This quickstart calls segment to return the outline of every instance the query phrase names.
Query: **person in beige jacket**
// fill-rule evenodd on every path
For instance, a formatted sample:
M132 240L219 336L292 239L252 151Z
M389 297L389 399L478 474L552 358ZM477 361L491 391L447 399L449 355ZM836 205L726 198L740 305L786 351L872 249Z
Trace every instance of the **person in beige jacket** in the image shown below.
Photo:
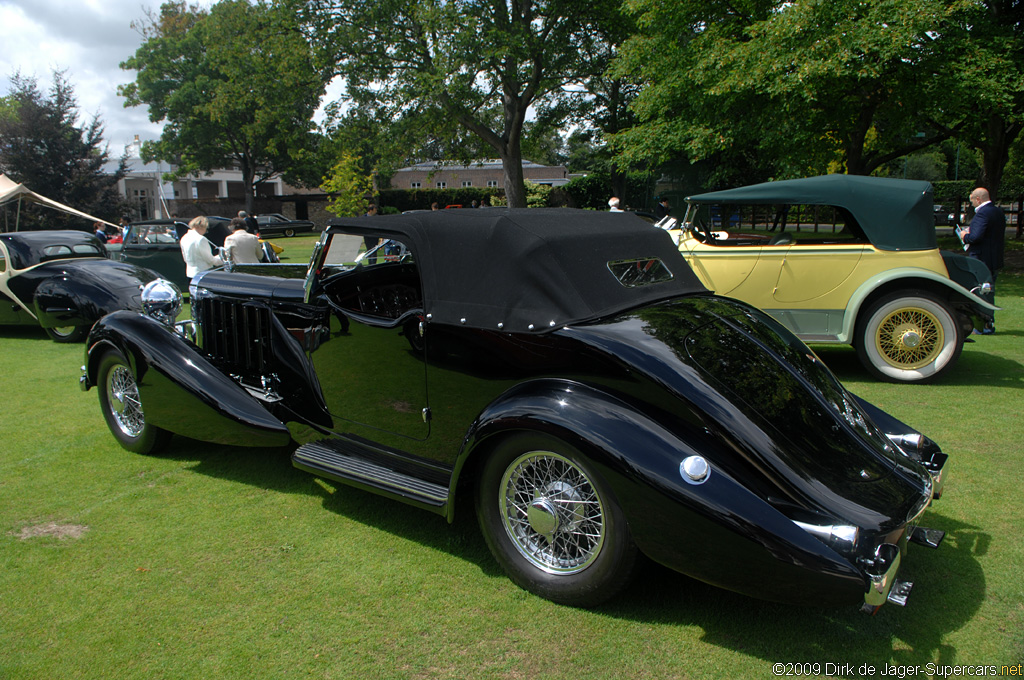
M235 217L231 222L232 233L224 240L224 249L227 259L234 264L259 263L262 253L261 245L257 236L248 232L245 220Z

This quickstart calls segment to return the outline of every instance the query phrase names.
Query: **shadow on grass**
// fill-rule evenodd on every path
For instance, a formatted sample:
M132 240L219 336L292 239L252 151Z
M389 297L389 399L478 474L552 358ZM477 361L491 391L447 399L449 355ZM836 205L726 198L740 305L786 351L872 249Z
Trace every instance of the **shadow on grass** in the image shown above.
M984 345L974 344L971 349L963 352L955 365L931 383L937 385L1024 388L1024 365L1016 361L985 351ZM855 349L851 347L817 345L812 349L842 383L875 380L859 362ZM1015 332L999 333L1008 336L1022 336L1024 332ZM986 336L979 336L978 343L984 342Z
M204 443L175 435L168 448L158 457L192 464L188 469L192 472L283 493L308 495L319 498L327 511L437 550L477 565L488 576L502 575L501 570L493 560L479 531L471 498L459 498L455 522L450 526L443 517L370 492L330 480L324 480L292 466L290 456L295 447L267 448L243 448Z
M40 325L19 325L17 326L0 326L0 338L7 339L22 339L39 338L51 341L45 330Z
M975 527L931 512L927 517L930 526L947 530L947 539L937 551L913 544L908 550L900 576L916 583L906 608L887 603L874 617L861 613L856 608L822 609L759 601L689 579L659 565L647 565L645 572L623 595L599 609L605 615L647 623L700 627L705 642L774 662L820 662L825 675L824 663L853 664L852 671L833 671L831 675L850 676L870 675L856 671L863 664L873 665L877 676L883 663L921 667L930 662L941 664L965 663L963 652L943 643L944 636L968 623L977 612L985 598L985 577L977 558L986 552L992 537Z
M836 672L832 675L854 675L862 663L878 667L889 659L898 664L955 663L960 658L956 650L942 643L945 635L962 627L975 615L985 597L985 576L976 558L986 553L992 537L975 527L943 516L931 510L926 517L927 525L947 531L947 538L938 551L915 545L910 546L901 576L916 582L907 608L887 604L874 618L859 612L857 608L825 609L764 602L698 582L662 566L644 562L630 588L595 611L601 615L645 624L700 627L705 642L772 661L815 661L854 665L854 673ZM443 518L358 489L331 482L327 484L291 466L289 449L248 449L202 444L177 436L162 457L195 463L190 469L194 472L289 494L304 494L320 498L325 510L474 564L489 578L503 574L482 540L469 499L461 499L454 526L448 526Z

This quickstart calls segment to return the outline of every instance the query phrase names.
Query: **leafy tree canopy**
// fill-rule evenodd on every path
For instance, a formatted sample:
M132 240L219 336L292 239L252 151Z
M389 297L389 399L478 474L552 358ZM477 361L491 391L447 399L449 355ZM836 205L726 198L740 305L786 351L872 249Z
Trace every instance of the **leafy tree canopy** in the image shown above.
M949 31L951 57L946 64L957 88L946 93L947 104L957 108L965 123L957 138L979 151L982 159L979 183L998 196L1004 172L1011 156L1011 150L1024 129L1024 3L1019 0L974 0L955 4Z
M344 153L331 169L330 173L323 178L321 185L324 191L331 193L332 197L327 206L327 210L341 217L357 216L365 213L367 206L367 196L371 193L373 188L372 177L362 172L360 168L360 159L348 153Z
M522 169L522 145L530 108L557 97L569 83L582 83L595 73L593 63L586 57L603 38L599 16L590 7L603 7L608 2L580 4L571 0L519 0L510 3L496 0L305 0L304 5L314 44L336 64L337 72L346 78L349 97L357 104L387 109L390 118L421 122L420 130L449 130L457 124L485 142L504 163L506 195L511 206L526 206Z
M892 160L957 134L963 127L963 113L950 104L950 92L958 90L957 75L950 62L962 56L955 49L959 13L966 3L940 0L748 0L744 2L626 0L642 31L628 40L615 71L648 83L633 106L642 123L615 138L626 159L650 158L662 160L685 155L692 160L717 160L723 168L747 168L754 176L739 178L719 172L714 184L840 171L867 175Z
M222 0L208 12L180 0L163 3L158 16L150 16L138 27L145 40L133 56L121 64L123 69L137 71L135 82L118 88L128 106L148 105L150 120L165 123L160 140L143 148L146 156L178 164L178 177L235 164L241 169L245 184L247 208L252 209L255 183L282 172L303 178L304 165L314 160L313 117L327 83L294 16L284 5L251 4L245 0Z
M74 91L62 72L53 72L53 82L48 94L40 92L36 79L15 74L10 78L11 93L0 100L0 171L42 195L111 222L116 222L122 205L117 185L125 173L125 159L121 158L116 171L109 175L105 168L110 159L108 148L103 139L104 126L98 116L79 126L79 110ZM40 228L62 228L81 225L80 219L45 209L40 209L31 214Z

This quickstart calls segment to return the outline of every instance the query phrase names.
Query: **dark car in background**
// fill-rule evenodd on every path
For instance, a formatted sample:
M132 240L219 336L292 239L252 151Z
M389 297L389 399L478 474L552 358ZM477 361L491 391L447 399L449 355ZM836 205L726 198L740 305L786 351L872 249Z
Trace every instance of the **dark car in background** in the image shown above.
M105 248L95 235L71 230L0 233L0 325L41 325L55 342L76 342L84 339L93 323L105 314L118 310L142 310L140 292L145 285L158 277L148 269L109 260Z
M266 238L280 236L290 237L296 234L313 232L315 228L313 221L303 220L295 220L289 219L283 215L275 213L256 216L260 238Z
M630 580L640 554L706 582L759 598L792 603L859 606L873 612L886 601L905 603L910 585L897 577L910 541L937 547L943 532L921 528L922 515L942 489L946 454L917 431L850 393L800 340L772 318L745 303L712 295L700 283L667 233L632 215L589 211L533 210L443 211L331 220L307 265L253 265L200 273L192 280L192 321L174 324L182 301L169 286L144 300L148 314L120 312L105 317L90 333L80 386L98 388L100 409L115 440L131 451L149 454L175 435L239 446L292 446L295 467L446 517L474 508L492 554L516 583L542 597L574 606L592 606L614 595ZM378 254L345 264L331 251L353 236L380 242Z
M118 256L118 260L148 268L175 284L182 291L188 291L189 281L179 243L181 236L188 231L187 222L179 220L159 219L130 224L126 232ZM211 243L211 251L216 254L223 245L226 237L231 234L230 219L216 216L208 216L209 227L205 236ZM277 263L278 259L269 245L264 244L264 261Z

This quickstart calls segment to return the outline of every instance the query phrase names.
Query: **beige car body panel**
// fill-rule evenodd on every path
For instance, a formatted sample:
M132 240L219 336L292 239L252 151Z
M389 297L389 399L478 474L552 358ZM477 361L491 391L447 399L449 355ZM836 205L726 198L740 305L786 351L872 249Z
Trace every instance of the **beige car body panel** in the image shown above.
M865 243L844 243L838 239L829 243L791 243L772 245L766 238L763 244L743 245L728 245L728 232L715 232L719 240L715 245L701 242L688 230L672 229L670 233L690 266L705 286L717 293L742 300L766 311L807 342L838 343L848 344L852 341L857 312L871 292L887 282L897 279L923 279L935 282L972 297L968 290L950 280L940 252L936 249L919 251L884 251ZM978 303L993 311L998 308L979 301Z

